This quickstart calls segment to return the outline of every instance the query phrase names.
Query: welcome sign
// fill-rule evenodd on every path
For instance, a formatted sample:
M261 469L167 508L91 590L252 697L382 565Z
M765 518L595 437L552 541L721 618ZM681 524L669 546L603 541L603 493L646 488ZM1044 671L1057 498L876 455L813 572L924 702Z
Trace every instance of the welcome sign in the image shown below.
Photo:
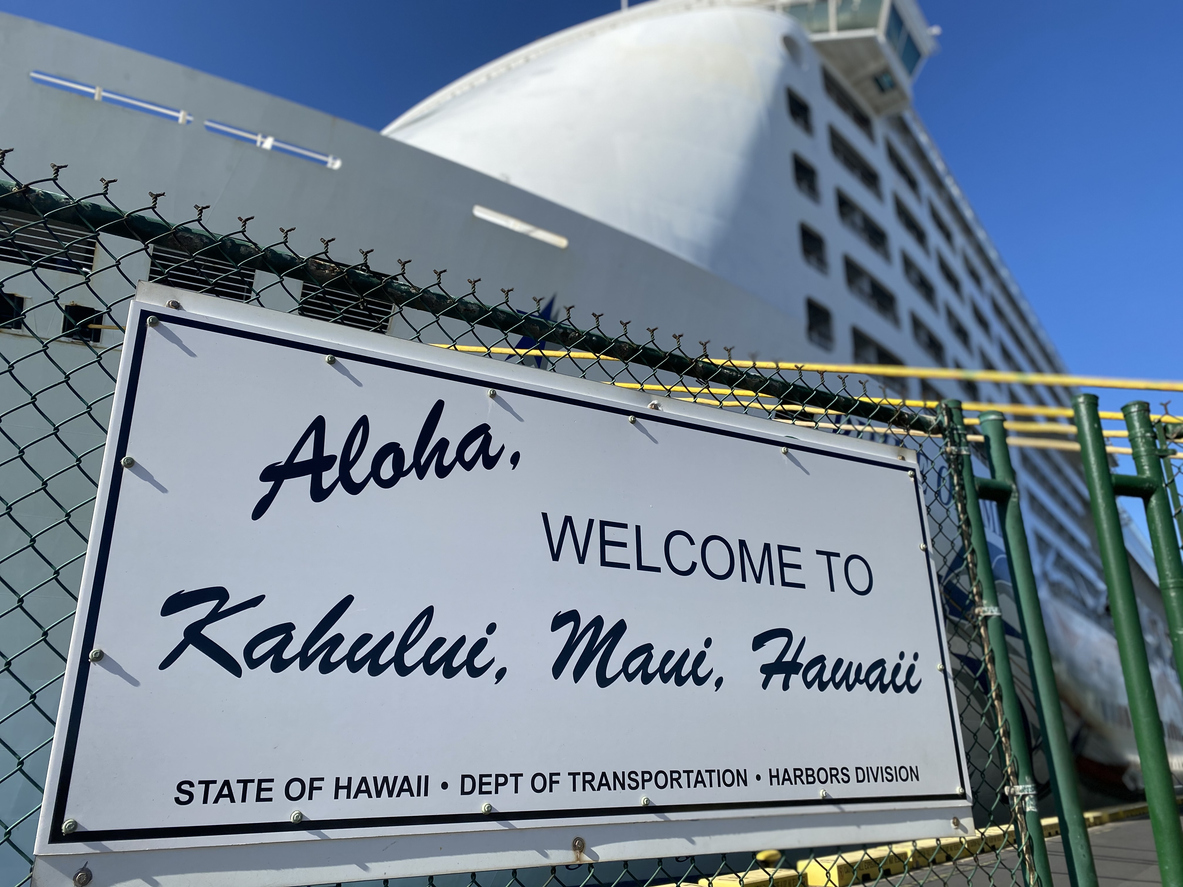
M912 453L166 289L145 283L132 304L38 840L37 884L65 884L85 865L103 883L178 883L197 873L209 884L298 884L600 860L965 834L971 804L917 469Z

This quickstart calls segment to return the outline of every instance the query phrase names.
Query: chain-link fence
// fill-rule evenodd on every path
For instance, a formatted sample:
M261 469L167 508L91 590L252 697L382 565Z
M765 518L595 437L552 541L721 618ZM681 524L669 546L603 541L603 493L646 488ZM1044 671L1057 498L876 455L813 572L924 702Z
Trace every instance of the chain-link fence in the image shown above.
M402 263L395 274L380 274L365 262L346 264L328 255L298 256L283 231L275 242L260 243L243 227L227 236L206 229L200 214L180 225L164 219L152 194L148 205L130 212L117 207L106 189L79 197L69 193L58 175L26 184L15 182L0 156L0 351L5 367L0 384L0 576L4 598L0 618L0 826L0 877L15 885L27 878L128 306L138 280L147 280L503 360L791 423L912 448L920 458L972 783L977 833L961 840L918 841L886 848L846 847L639 861L431 878L426 883L491 887L593 884L792 885L913 880L949 883L1031 883L1028 842L1005 729L1000 728L999 695L983 628L964 500L952 481L941 415L892 396L877 383L805 372L782 365L714 358L675 335L658 340L657 329L638 336L625 324L578 329L567 320L546 320L537 306L515 304L510 291L487 303L473 280L457 298L439 275L419 286Z

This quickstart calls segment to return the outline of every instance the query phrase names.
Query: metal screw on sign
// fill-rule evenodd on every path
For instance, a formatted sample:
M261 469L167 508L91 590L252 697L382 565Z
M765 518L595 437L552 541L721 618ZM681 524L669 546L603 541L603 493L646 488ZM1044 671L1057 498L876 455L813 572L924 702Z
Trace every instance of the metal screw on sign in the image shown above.
M958 786L956 790L956 794L960 796L964 796L966 792L964 787Z
M100 648L96 647L90 651L88 658L92 663L96 663L102 660L105 655L104 651Z
M294 810L290 816L291 822L298 824L302 822L305 818L303 813L299 810Z
M823 790L820 790L820 796L822 799L826 799L830 797L828 793L825 789L821 789Z
M125 468L129 468L133 467L136 463L134 458L130 456L124 456L120 461L121 466Z
M911 478L915 478L915 471L911 470L909 470L908 472L908 476L911 480Z
M76 831L78 824L75 819L67 819L62 824L61 831L63 835L69 835Z
M166 307L175 310L181 310L182 308L181 304L176 299L171 299L166 302Z
M945 667L943 663L939 663L938 662L937 667L938 672L942 672L942 674L945 670Z
M491 388L487 390L487 396L492 399L495 399L497 395L496 389Z
M158 317L154 315L150 315L147 319L147 325L151 327L156 325L159 321Z
M641 796L640 802L642 806L648 806L652 803L648 796Z
M484 802L481 807L481 812L486 815L490 814L494 810L490 802Z
M786 446L782 446L781 449L781 453L785 455L787 455L790 449Z
M924 542L919 544L919 549L922 551L927 551L927 546Z
M659 402L653 401L648 404L648 408L652 410L660 410L661 406Z
M586 842L582 837L576 836L572 842L572 848L575 853L579 854L583 853L586 848Z
M336 361L335 355L329 354L324 357L326 363L330 365L334 364Z
M952 817L951 824L953 828L960 828L960 821L958 817Z
M629 417L628 415L628 422L631 424L635 424L637 420L635 416L634 415L630 415Z
M72 880L75 887L86 887L91 883L93 876L88 868L84 867L74 874Z

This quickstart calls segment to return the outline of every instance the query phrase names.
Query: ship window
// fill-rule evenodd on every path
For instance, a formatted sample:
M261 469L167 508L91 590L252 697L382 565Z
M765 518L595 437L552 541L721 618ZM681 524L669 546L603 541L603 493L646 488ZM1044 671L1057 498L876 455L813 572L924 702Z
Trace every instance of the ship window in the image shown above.
M889 141L887 144L887 152L889 161L899 176L908 186L913 193L919 196L919 184L917 178L897 151Z
M788 107L791 119L802 129L811 135L813 131L810 105L800 95L788 87L787 94Z
M977 382L971 379L963 379L958 380L959 385L963 393L968 400L975 402L980 401L980 390ZM965 368L959 362L954 361L955 368L960 370Z
M945 349L943 344L932 330L913 313L911 319L913 336L916 342L925 353L936 365L943 365L945 361Z
M927 254L928 248L927 233L915 217L897 196L893 194L896 214L902 225Z
M963 255L963 264L968 275L979 289L979 291L982 287L982 279L979 273L975 267L970 261L967 256Z
M981 330L989 337L991 333L989 320L979 306L975 303L971 303L972 313L975 321Z
M829 9L827 0L809 0L809 2L790 4L788 11L791 16L802 24L805 29L813 33L830 32Z
M799 190L815 201L820 201L817 171L813 166L798 155L794 153L793 160L795 182Z
M969 332L962 322L947 305L946 308L946 319L949 328L954 335L967 349L971 348Z
M7 329L22 329L25 325L24 304L25 300L21 296L0 291L0 328Z
M87 228L7 210L0 212L0 261L36 266L41 269L62 271L74 274L88 274L94 263L97 237Z
M875 29L878 25L882 0L838 0L836 15L837 30Z
M249 301L253 294L254 270L240 267L221 257L207 254L193 255L186 251L157 242L152 245L149 279L167 285L239 301Z
M898 326L899 323L895 297L892 292L849 257L844 257L846 283L851 292L868 304L880 314Z
M812 299L807 299L807 328L809 341L827 350L832 350L834 342L832 314L830 310Z
M831 149L835 157L871 191L878 197L881 197L879 174L845 138L832 127L829 128Z
M863 111L855 99L838 81L828 70L823 69L823 79L825 91L838 108L843 111L868 138L874 141L874 133L871 119L867 113Z
M952 233L948 225L943 219L930 201L929 207L932 220L948 244L952 246L953 242L952 237Z
M902 18L894 5L889 15L886 38L889 44L893 47L905 69L909 74L913 73L920 58L920 53L912 36L904 24Z
M945 399L943 393L927 380L921 380L920 386L921 388L921 399L927 403L932 404L938 403Z
M1021 372L1021 369L1014 357L1008 350L1005 345L1000 342L999 346L1002 362L1006 365L1008 369L1014 372Z
M935 308L937 303L935 289L933 284L906 252L901 251L904 275L916 291L931 305Z
M883 366L885 365L896 366L905 365L903 360L856 327L852 327L854 362L858 364ZM896 394L907 397L907 379L889 377L873 376L879 383Z
M19 330L25 328L25 299L10 292L0 292L0 329L9 330Z
M802 253L806 262L818 270L824 273L828 271L824 238L817 232L803 223L800 227L800 236Z
M62 335L66 338L95 343L100 341L102 331L100 327L103 312L92 307L71 303L63 307Z
M942 256L938 252L938 264L941 275L958 297L963 299L961 281Z
M889 259L889 253L887 235L883 228L876 223L866 212L846 195L842 190L838 188L837 193L838 212L842 222L882 256Z

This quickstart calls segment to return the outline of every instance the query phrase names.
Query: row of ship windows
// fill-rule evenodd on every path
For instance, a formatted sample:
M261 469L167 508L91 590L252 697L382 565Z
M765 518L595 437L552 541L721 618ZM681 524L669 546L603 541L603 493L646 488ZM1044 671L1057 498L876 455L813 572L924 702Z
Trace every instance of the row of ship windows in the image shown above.
M828 129L832 154L870 191L882 201L880 173L831 125ZM875 140L871 119L829 71L823 68L823 85L827 95L871 141ZM886 234L865 211L851 209L842 218L887 258ZM923 226L898 195L892 194L898 220L925 252L929 255L929 237ZM787 88L789 117L806 133L812 135L814 131L811 107L805 99L791 88ZM888 159L896 173L919 201L921 195L919 180L895 146L885 140ZM815 200L819 199L816 170L799 155L794 155L794 173L799 188ZM994 312L1032 368L1040 366L995 297L990 296ZM960 299L966 301L960 277L938 251L937 260L941 275ZM931 220L949 246L955 248L952 230L930 199L927 206ZM985 291L981 273L963 252L962 260L965 271L980 291ZM972 304L975 317L988 335L989 325L981 309ZM1006 288L1001 287L1005 297L1020 320L1023 314ZM915 263L905 257L905 272L911 280L918 272ZM1028 330L1032 339L1042 351L1038 336ZM1044 350L1045 361L1049 369L1054 365ZM854 202L846 198L848 206Z
M895 325L899 327L900 319L896 296L890 289L849 256L843 255L843 270L846 283L850 291ZM803 258L810 265L822 273L828 273L829 267L824 237L803 222L800 227L800 241ZM901 252L906 277L920 295L936 310L938 306L934 286L905 252ZM966 326L947 304L944 314L950 331L967 350L972 350L971 336ZM917 340L925 352L938 364L945 364L945 347L933 333L927 331L923 336L918 333ZM989 319L974 305L974 319L989 337ZM921 322L913 315L914 325ZM840 215L842 195L839 190Z

